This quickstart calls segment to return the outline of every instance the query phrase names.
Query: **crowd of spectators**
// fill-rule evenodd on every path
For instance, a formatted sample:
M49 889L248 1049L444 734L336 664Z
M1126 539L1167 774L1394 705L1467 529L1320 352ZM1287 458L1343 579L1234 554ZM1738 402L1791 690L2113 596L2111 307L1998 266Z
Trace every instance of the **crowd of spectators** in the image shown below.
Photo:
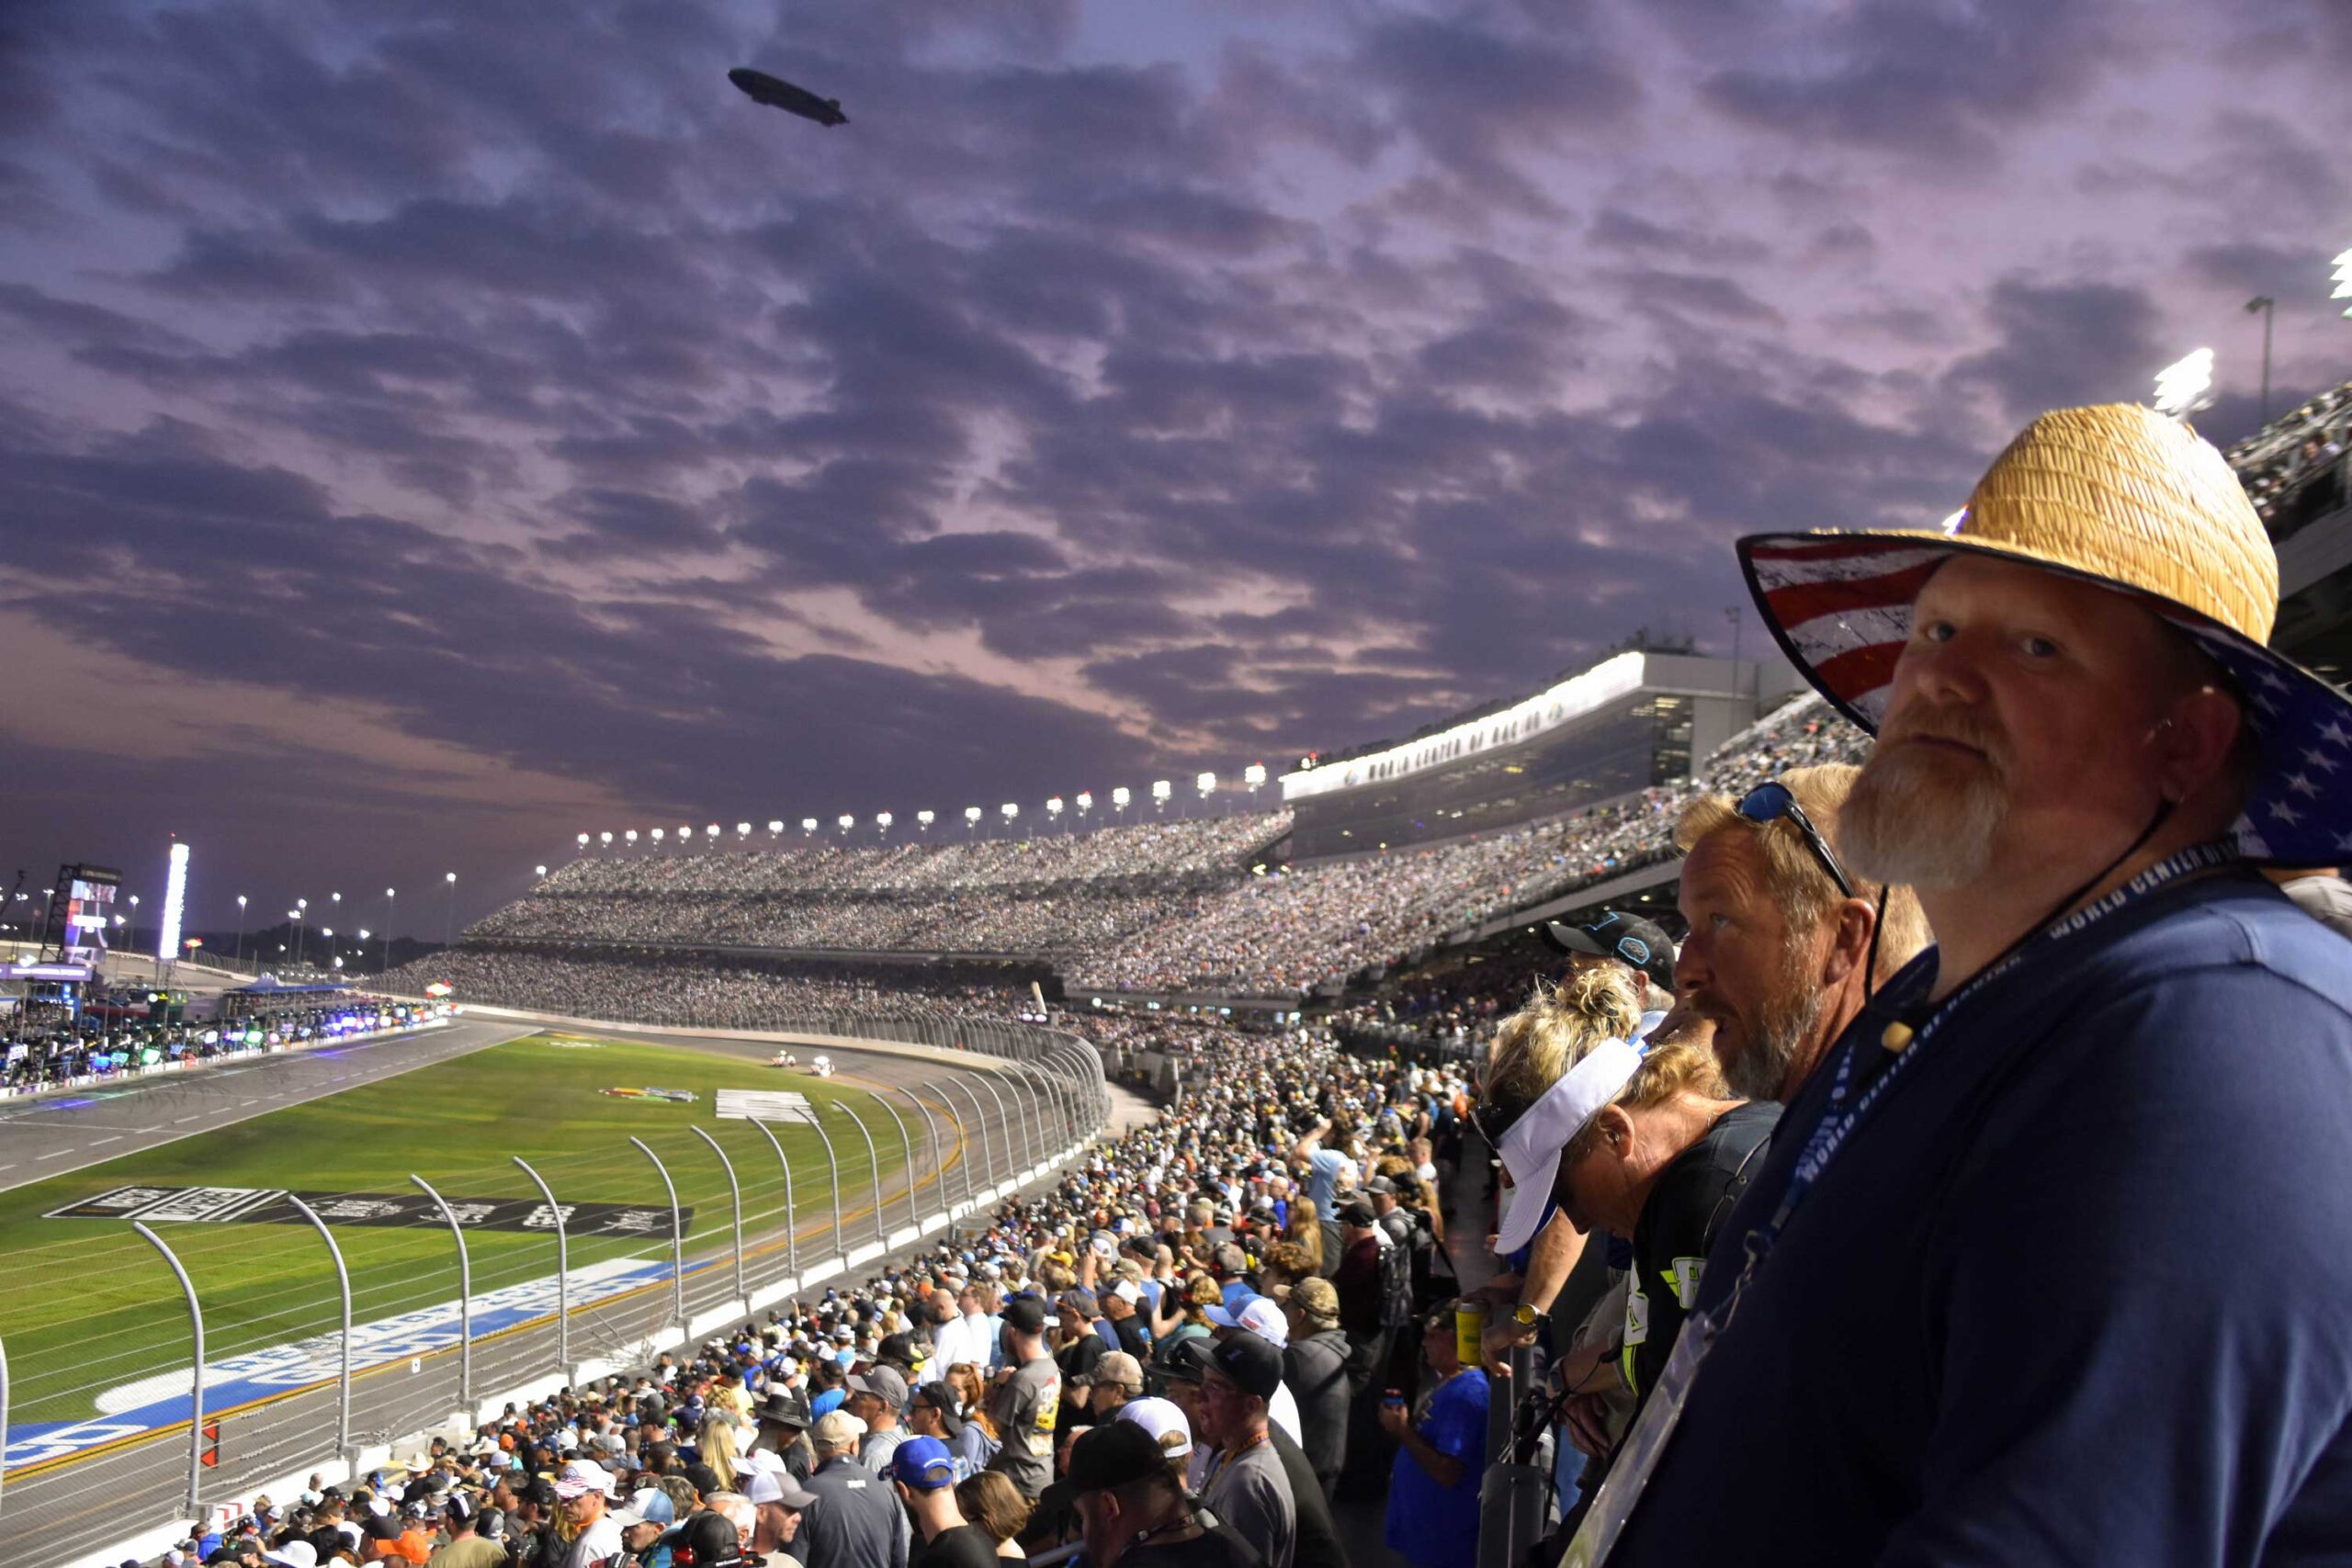
M1278 868L1250 860L1287 826L1285 817L1260 815L1104 830L1090 836L923 849L750 851L670 858L588 859L563 868L532 895L476 925L459 952L411 967L480 999L581 1013L598 1010L565 1001L574 982L591 983L600 1005L633 1008L619 1018L708 1013L721 1022L793 1004L859 1006L801 994L758 970L702 965L707 974L665 978L655 999L629 990L647 968L547 953L536 960L514 942L616 943L705 942L750 946L1026 953L1057 966L1076 991L1280 996L1345 979L1365 966L1392 964L1446 933L1669 856L1668 829L1684 802L1701 789L1731 791L1788 767L1858 756L1867 739L1810 695L1780 709L1722 749L1693 783L1670 784L1537 825L1422 848ZM1124 867L1091 880L985 882L986 874L1006 868Z
M1454 1360L1438 1179L1459 1152L1460 1077L1341 1054L1324 1037L1128 1018L1113 1026L1187 1049L1201 1068L1178 1111L1102 1142L1048 1190L1011 1200L984 1223L854 1287L792 1303L691 1351L443 1433L347 1486L312 1485L174 1551L165 1561L288 1568L381 1561L485 1568L720 1568L789 1556L804 1568L973 1568L1080 1545L1095 1568L1163 1561L1235 1568L1344 1568L1349 1556L1331 1508L1352 1487L1390 1497L1387 1540L1419 1568L1460 1568L1475 1538L1487 1373Z
M396 968L381 978L387 989L419 994L429 985L446 985L455 1000L620 1021L731 1028L812 1028L827 1019L853 1016L874 1021L925 1021L950 1024L975 1018L1005 1018L1035 1013L1035 1004L1025 986L947 979L910 968L778 962L686 950L599 953L554 952L494 943L468 943Z
M674 942L807 949L1046 953L1118 937L1159 915L1170 900L1198 887L1230 884L1289 831L1288 813L1243 812L1017 839L938 839L854 847L823 840L679 854L594 855L573 862L468 931L469 939Z
M2344 505L2347 499L2346 453L2352 446L2352 381L2320 394L2227 450L2225 456L2238 474L2273 540L2284 540L2308 524Z

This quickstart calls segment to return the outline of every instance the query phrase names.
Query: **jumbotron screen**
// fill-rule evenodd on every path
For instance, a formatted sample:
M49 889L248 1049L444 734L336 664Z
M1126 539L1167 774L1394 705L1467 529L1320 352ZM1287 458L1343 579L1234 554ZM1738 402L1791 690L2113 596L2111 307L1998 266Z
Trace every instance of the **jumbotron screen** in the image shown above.
M90 866L68 867L62 946L69 962L94 963L104 955L107 946L106 934L114 911L120 873L107 868Z

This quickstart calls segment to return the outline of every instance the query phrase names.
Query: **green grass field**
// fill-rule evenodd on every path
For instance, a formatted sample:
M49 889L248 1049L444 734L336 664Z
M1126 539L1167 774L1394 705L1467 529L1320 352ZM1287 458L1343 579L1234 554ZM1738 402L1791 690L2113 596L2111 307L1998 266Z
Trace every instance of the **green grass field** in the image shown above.
M449 1198L536 1198L536 1190L509 1156L530 1160L560 1201L667 1204L658 1175L627 1138L640 1136L661 1157L694 1213L687 1248L708 1251L729 1240L731 1207L724 1173L691 1127L700 1125L725 1147L743 1185L746 1238L782 1227L784 1183L772 1148L753 1127L714 1118L711 1096L720 1087L797 1090L815 1102L845 1101L873 1128L886 1172L905 1163L893 1125L863 1089L692 1049L543 1033L0 1194L0 1314L13 1375L11 1424L85 1418L97 1393L187 1361L188 1336L180 1292L162 1258L120 1219L44 1219L45 1213L127 1183L286 1189L300 1191L413 1193L412 1172ZM333 1330L339 1315L332 1266L315 1232L303 1224L180 1224L156 1227L187 1267L206 1312L209 1360ZM455 1250L445 1227L428 1229L335 1227L354 1281L354 1322L363 1324L456 1296ZM468 1231L476 1293L554 1273L551 1235ZM792 1169L799 1225L831 1224L830 1180L821 1143L809 1128L778 1126ZM828 1115L847 1208L854 1217L869 1205L867 1149L845 1117ZM572 1267L624 1254L666 1253L666 1233L655 1247L641 1239L574 1238ZM693 1106L605 1096L605 1088L650 1086L695 1091ZM863 1221L848 1217L853 1246Z

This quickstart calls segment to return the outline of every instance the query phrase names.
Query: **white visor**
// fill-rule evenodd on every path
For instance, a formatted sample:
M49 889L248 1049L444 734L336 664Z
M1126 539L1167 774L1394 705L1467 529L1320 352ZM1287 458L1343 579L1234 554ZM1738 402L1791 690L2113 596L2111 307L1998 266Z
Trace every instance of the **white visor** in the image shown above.
M1497 1148L1512 1185L1504 1196L1495 1250L1498 1255L1518 1251L1532 1239L1551 1201L1560 1157L1566 1146L1600 1110L1616 1099L1643 1061L1643 1051L1623 1041L1612 1038L1595 1046L1527 1110L1503 1134Z

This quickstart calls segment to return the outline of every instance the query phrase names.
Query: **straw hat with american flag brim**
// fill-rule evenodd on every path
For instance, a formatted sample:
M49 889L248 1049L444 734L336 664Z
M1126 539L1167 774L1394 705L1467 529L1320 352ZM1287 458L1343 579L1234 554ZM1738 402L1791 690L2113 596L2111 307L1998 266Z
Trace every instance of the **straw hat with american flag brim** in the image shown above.
M1962 510L1940 530L1860 530L1750 536L1737 545L1750 592L1783 652L1834 706L1873 735L1885 712L1897 658L1910 636L1913 600L1938 567L1958 553L2011 559L2138 596L2225 671L2237 686L2258 759L2234 835L2246 859L2291 867L2336 865L2352 856L2352 698L2266 646L2278 607L2277 555L2239 480L2217 450L2182 424L2136 405L2108 405L2052 412L2035 420L1990 467Z

